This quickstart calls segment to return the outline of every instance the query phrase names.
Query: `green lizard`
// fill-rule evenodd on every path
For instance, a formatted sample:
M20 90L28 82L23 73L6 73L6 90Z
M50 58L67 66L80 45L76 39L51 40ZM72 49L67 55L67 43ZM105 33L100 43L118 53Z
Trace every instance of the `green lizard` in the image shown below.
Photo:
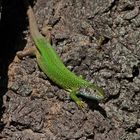
M35 17L32 7L28 4L27 15L28 15L29 23L29 27L31 35L32 38L36 46L36 47L26 51L19 51L17 54L18 57L21 58L27 55L32 54L36 56L37 62L42 71L48 76L50 80L51 80L56 84L70 93L70 96L72 100L76 102L76 104L80 107L84 107L84 102L76 96L79 95L92 99L99 101L103 99L104 98L104 94L103 89L85 80L79 76L77 76L72 72L65 66L55 50L52 46L50 42L51 41L46 40L46 38L41 35L38 28Z

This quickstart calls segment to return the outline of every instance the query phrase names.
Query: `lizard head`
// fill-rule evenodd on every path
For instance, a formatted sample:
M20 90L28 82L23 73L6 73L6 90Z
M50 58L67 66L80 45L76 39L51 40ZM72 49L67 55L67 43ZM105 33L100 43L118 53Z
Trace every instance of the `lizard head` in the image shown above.
M79 88L79 95L83 96L87 98L93 99L98 101L103 99L104 97L104 92L102 88L94 85L93 84L85 87L83 87Z

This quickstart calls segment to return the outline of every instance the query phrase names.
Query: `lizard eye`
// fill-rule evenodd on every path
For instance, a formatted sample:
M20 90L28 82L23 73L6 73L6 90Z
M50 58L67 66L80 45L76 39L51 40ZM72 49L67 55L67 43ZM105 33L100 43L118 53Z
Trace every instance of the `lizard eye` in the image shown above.
M96 92L96 89L94 89L94 92Z

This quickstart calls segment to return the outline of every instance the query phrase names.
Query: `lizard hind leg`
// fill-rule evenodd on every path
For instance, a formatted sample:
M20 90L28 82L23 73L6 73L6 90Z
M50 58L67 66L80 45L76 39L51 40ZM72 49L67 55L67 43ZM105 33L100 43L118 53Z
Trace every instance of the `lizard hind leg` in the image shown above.
M46 25L46 26L42 28L42 33L47 39L49 43L52 43L52 39L51 35L52 27L48 25Z
M22 51L18 51L16 54L19 59L21 59L26 56L36 56L38 51L36 47L30 47L32 48L28 48L27 50Z

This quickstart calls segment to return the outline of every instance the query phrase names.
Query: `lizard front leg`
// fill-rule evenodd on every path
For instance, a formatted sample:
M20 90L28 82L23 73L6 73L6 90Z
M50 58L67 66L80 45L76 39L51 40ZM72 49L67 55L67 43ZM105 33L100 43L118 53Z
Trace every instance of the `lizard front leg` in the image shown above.
M75 90L73 90L70 92L70 96L73 101L79 106L77 107L84 108L85 107L85 103L80 99L77 97L77 91Z

